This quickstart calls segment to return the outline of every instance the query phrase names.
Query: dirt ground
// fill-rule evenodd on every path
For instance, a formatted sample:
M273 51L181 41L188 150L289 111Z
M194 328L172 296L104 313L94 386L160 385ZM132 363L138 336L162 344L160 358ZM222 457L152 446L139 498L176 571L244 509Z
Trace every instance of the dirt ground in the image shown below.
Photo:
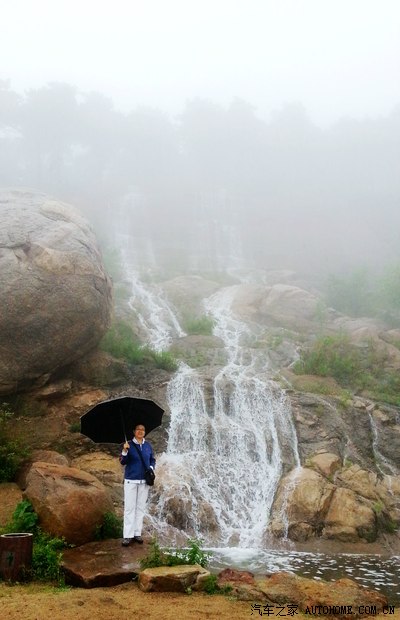
M0 582L0 620L110 620L128 618L163 620L197 619L240 620L251 617L251 603L231 600L226 596L195 593L190 595L170 593L142 593L136 584L130 583L108 588L80 589L82 588L60 589L38 584L18 585L8 585Z
M225 620L241 620L267 616L262 605L253 608L254 603L233 600L226 596L195 593L190 595L170 593L142 593L134 582L110 588L83 589L79 588L62 589L40 584L14 585L0 583L0 620L75 620L119 620L123 618L132 618L154 620L202 620L206 619ZM278 608L268 617L288 616L287 609ZM396 609L394 614L377 616L376 618L390 618L400 620L400 610ZM311 618L297 613L294 618Z

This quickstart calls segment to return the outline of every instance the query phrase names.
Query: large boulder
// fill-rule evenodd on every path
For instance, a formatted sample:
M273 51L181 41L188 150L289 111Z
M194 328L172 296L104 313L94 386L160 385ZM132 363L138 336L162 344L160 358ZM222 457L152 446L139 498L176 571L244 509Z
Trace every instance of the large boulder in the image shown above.
M323 538L331 538L345 542L357 542L360 538L369 542L374 541L377 536L377 519L374 511L362 497L356 495L352 490L340 487L336 489L325 518L325 526L323 532Z
M103 483L109 493L117 512L122 515L123 511L123 484L124 470L119 460L119 451L113 456L103 452L97 451L78 456L72 461L71 466L84 471L94 476Z
M102 524L104 514L113 510L112 502L104 485L96 478L90 474L81 470L52 463L36 462L32 466L27 476L27 486L23 496L30 501L39 518L40 526L46 531L57 537L64 537L68 543L78 545L93 541L96 528Z
M52 199L43 194L19 190L2 190L0 195L0 286L2 293L0 300L0 393L11 393L35 385L44 384L55 371L80 358L96 346L109 324L112 306L112 288L110 280L105 271L94 233L87 222L73 207Z
M311 536L319 534L335 488L327 479L314 470L305 468L297 468L281 480L273 507L273 515L270 526L273 535L278 537L287 536L293 540L305 540Z

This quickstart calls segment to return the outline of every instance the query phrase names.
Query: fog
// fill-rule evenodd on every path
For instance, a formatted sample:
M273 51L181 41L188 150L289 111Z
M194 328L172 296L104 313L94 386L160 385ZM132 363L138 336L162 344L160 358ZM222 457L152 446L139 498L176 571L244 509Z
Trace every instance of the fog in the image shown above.
M159 257L183 268L229 268L229 261L254 267L299 269L311 272L343 272L365 265L373 269L399 260L400 50L400 6L397 1L243 0L121 2L21 0L3 7L0 43L0 180L1 186L30 186L77 205L87 214L105 243L111 243L110 231L124 204L131 216L128 224L136 238L150 238Z

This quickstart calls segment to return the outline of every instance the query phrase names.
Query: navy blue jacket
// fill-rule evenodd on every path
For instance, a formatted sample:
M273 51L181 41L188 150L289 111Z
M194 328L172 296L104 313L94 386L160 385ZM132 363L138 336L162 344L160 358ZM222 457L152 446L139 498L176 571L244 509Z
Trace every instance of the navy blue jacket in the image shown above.
M137 449L141 450L142 456L146 465L146 469L149 469L151 465L154 469L156 463L151 445L148 441L144 440L142 444L136 444L137 447L134 447L132 439L128 441L130 447L126 456L120 455L120 463L125 466L125 473L124 475L125 479L134 480L145 480L145 470L139 455Z

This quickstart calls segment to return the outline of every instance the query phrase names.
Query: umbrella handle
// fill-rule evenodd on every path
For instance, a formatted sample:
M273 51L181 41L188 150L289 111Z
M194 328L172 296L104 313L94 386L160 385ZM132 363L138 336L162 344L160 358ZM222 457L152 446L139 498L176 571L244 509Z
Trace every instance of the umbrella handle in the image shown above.
M121 418L123 433L124 433L125 443L127 442L127 437L126 432L124 419L123 414L121 408L120 411Z

